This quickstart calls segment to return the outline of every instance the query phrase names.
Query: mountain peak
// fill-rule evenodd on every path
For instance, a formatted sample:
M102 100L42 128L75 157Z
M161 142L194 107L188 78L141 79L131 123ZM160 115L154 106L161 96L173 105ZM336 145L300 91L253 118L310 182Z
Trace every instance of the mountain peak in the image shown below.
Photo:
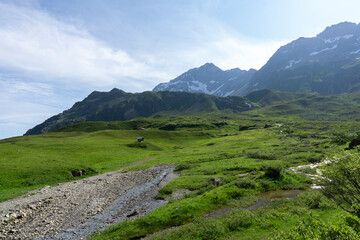
M205 64L196 69L208 71L222 71L221 69L214 64L212 63L205 63Z
M352 33L357 32L360 30L360 23L358 26L356 23L348 22L343 22L327 27L326 28L324 31L317 35L317 37L324 38L328 38L342 36L350 34L354 34Z
M167 83L162 83L156 86L153 90L154 92L165 91L183 91L188 92L203 93L220 96L228 96L234 93L238 89L244 86L251 78L256 71L247 71L236 68L224 71L212 63L207 63L199 67L191 69L174 79Z

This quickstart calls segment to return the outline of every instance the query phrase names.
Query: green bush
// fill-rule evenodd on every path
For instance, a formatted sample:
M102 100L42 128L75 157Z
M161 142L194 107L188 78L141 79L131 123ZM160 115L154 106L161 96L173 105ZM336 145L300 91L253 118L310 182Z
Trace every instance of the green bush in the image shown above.
M222 221L229 230L232 231L236 230L240 228L247 228L251 226L254 220L255 216L252 212L246 210L240 209L238 209L231 212L231 213L225 216L222 220Z
M302 204L311 209L321 209L323 210L328 209L332 209L336 207L336 205L332 202L325 196L320 192L318 191L314 191L312 192L308 192L294 200L294 202L298 204Z
M267 166L269 167L265 167L265 177L275 180L280 180L283 176L283 167L281 166Z
M191 165L189 164L180 164L176 166L175 171L181 171L186 169L190 169L191 167Z
M194 222L196 232L193 234L196 236L200 239L213 240L217 239L225 235L226 231L226 229L224 225L214 219L208 218L200 218Z
M250 179L246 178L242 178L237 180L233 183L238 187L240 188L251 189L255 189L256 187L256 182Z
M332 240L335 239L340 239L355 240L360 239L360 235L352 228L344 223L327 223L323 221L310 218L308 221L304 221L300 222L297 226L286 232L280 232L270 239L275 240L286 240L290 239L295 240L324 239Z
M273 189L274 188L274 184L270 181L265 179L261 179L258 181L260 186L263 191L268 191Z
M360 215L360 170L360 153L355 151L349 151L338 154L332 158L332 163L324 168L323 173L322 184L324 187L322 191L324 195L335 201L339 205L351 212L355 214L359 217Z
M346 218L345 216L345 221L347 225L354 229L357 233L360 233L360 219L356 216L351 214L347 214Z

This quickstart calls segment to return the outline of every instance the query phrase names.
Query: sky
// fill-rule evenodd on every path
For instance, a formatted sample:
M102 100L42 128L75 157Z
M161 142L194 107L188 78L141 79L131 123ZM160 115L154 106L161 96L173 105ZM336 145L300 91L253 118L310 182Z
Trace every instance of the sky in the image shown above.
M189 0L169 1L165 0L0 0L0 139L23 135L29 129L49 118L71 107L74 103L83 99L93 91L108 91L115 87L128 92L141 92L151 90L160 82L167 82L190 69L211 62L224 70L238 67L244 70L261 68L278 48L300 37L314 37L328 26L345 21L360 23L360 1L354 0Z

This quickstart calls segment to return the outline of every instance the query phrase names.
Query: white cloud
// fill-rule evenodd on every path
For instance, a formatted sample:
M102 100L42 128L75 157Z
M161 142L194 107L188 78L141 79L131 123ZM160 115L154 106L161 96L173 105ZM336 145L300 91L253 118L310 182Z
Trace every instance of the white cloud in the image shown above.
M196 49L178 54L191 62L201 64L207 62L212 62L223 69L237 68L238 67L243 70L247 70L251 68L260 69L282 44L286 43L282 41L254 42L243 40L240 38L235 38L228 36L224 36L206 43L203 46Z
M148 24L145 31L150 36L140 34L126 37L136 42L147 42L143 45L139 44L133 49L112 46L101 40L101 35L94 36L86 30L86 22L80 21L83 27L79 27L76 19L72 21L66 18L56 18L39 7L36 2L23 5L16 1L5 3L0 1L0 71L4 70L0 75L0 129L0 138L23 134L28 129L42 122L47 118L68 108L76 101L81 99L94 90L109 90L114 87L127 91L142 91L152 89L157 83L168 81L187 70L201 65L207 62L212 62L223 69L238 67L242 69L260 68L282 43L278 42L258 42L238 36L232 29L228 29L216 20L203 15L197 11L181 11L181 18L176 18L169 22L157 20L158 25L154 30L149 27L153 23ZM132 22L127 22L129 26L134 27Z
M79 29L73 25L61 22L44 12L36 9L0 3L0 66L4 68L10 68L22 71L47 81L55 81L85 83L95 87L101 87L115 85L129 91L139 91L147 85L149 79L161 78L165 80L168 76L166 73L152 69L144 63L133 59L126 52L119 49L115 50L109 47L104 43L88 34L85 30ZM144 79L141 83L134 84L124 80L131 78Z
M0 100L5 97L15 97L20 95L18 94L27 95L48 96L52 96L54 95L53 86L45 83L31 82L25 82L20 80L14 79L2 79L1 74L0 77L0 89L1 89L7 93L5 94L1 94L0 96Z

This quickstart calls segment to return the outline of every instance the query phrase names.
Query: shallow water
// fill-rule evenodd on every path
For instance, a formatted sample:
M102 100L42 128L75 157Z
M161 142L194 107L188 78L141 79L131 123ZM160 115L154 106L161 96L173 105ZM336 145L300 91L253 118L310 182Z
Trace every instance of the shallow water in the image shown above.
M277 199L292 199L305 192L307 190L274 190L276 191L272 191L264 192L255 196L258 198L258 201L255 203L249 206L241 208L243 209L251 211L257 210L272 200ZM223 208L225 209L220 209L212 212L205 215L203 216L216 219L224 216L231 212L234 209L230 208Z
M272 191L264 192L256 196L260 199L265 199L269 200L276 199L282 199L286 198L291 199L296 197L300 194L306 191L304 190L274 190L276 191Z

